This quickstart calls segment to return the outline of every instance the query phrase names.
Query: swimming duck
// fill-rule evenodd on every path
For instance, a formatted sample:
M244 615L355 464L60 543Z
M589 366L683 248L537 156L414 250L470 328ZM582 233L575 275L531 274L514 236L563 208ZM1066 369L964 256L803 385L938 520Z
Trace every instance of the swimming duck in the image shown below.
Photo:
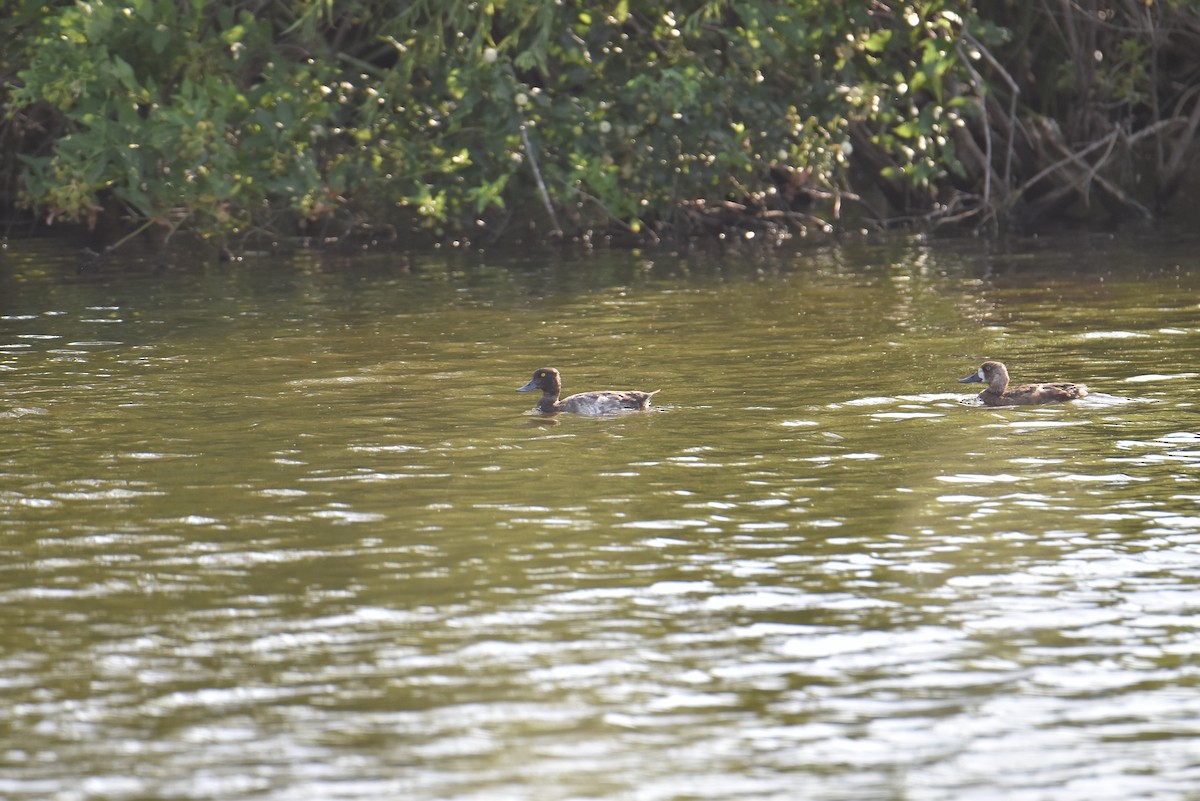
M1022 384L1009 387L1009 376L1006 366L998 361L985 361L974 373L961 379L960 383L984 382L989 386L977 396L982 405L991 406L1036 405L1046 403L1068 401L1085 397L1089 394L1085 385L1070 383L1050 383Z
M535 371L530 381L516 391L525 392L541 389L542 395L535 407L537 411L547 414L566 412L584 415L602 415L628 411L647 411L652 398L659 390L651 392L635 391L599 391L579 393L560 400L561 380L559 371L554 368L544 367Z

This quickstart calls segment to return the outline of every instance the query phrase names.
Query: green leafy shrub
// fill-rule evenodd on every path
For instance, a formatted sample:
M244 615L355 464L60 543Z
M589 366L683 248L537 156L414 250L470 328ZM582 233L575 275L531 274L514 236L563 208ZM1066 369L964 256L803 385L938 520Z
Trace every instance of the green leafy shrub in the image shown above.
M846 209L873 221L992 219L1025 196L1038 159L1017 157L1039 145L1018 113L1019 83L1001 62L1035 57L1039 75L1067 77L1079 53L1065 49L1045 20L1059 4L997 4L989 21L964 0L913 0L907 3L752 0L498 2L494 0L305 0L267 4L252 0L94 0L50 5L18 0L0 12L0 32L15 35L4 61L8 99L0 129L5 175L19 171L22 202L54 219L90 220L114 212L169 232L181 227L223 241L254 234L308 233L340 238L357 229L398 231L416 225L444 235L586 235L591 231L625 230L651 237L666 230L833 226ZM1103 81L1130 109L1154 102L1149 44L1136 40L1114 49ZM1196 4L1174 4L1177 19L1193 19ZM44 130L43 142L3 134Z
M53 215L73 219L92 216L114 202L130 216L175 228L182 224L212 235L236 232L278 212L277 203L300 215L319 214L328 202L331 187L324 173L337 165L317 161L320 146L329 138L330 115L323 91L335 78L312 59L280 58L283 45L271 23L227 4L143 0L115 3L101 1L62 7L32 42L30 66L21 73L24 84L12 94L15 108L45 104L61 115L61 130L50 155L25 157L25 199Z

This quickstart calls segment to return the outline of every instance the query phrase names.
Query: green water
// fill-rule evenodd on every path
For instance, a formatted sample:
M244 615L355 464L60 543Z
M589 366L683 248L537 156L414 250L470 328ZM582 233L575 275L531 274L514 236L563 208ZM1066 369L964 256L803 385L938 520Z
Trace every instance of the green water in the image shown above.
M787 799L865 801L1199 798L1200 423L1194 389L1200 345L1200 281L1191 244L1082 238L1004 244L899 242L779 252L476 255L458 252L213 262L133 258L80 267L66 248L11 242L0 254L0 639L0 796L13 799ZM607 419L532 416L532 397L514 392L541 365L561 369L566 390L660 388L655 412ZM985 409L962 405L972 390L956 382L986 358L1005 359L1015 380L1074 380L1092 388L1085 401L1033 408Z

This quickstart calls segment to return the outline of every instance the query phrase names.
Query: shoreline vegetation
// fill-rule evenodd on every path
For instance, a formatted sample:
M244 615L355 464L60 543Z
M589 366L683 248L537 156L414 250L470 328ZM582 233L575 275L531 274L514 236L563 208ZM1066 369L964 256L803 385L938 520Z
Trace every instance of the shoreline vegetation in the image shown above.
M9 236L45 230L87 230L100 248L112 249L135 237L165 244L198 239L225 253L282 244L327 245L453 241L484 245L558 241L639 245L706 237L766 241L897 228L999 233L1051 226L1122 227L1195 213L1200 95L1200 0L1002 0L998 2L766 0L556 2L329 0L9 0L0 14L0 231Z

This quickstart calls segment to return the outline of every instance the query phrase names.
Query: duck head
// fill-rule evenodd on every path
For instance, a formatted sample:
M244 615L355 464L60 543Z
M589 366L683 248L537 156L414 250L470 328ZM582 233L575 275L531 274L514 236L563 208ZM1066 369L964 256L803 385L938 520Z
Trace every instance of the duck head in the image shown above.
M526 392L540 390L545 394L557 397L561 391L561 379L559 371L554 368L544 367L536 370L529 382L515 391Z
M1005 365L997 361L986 361L979 367L977 371L959 380L959 383L971 383L982 382L988 384L990 390L1001 394L1009 383L1009 376Z

